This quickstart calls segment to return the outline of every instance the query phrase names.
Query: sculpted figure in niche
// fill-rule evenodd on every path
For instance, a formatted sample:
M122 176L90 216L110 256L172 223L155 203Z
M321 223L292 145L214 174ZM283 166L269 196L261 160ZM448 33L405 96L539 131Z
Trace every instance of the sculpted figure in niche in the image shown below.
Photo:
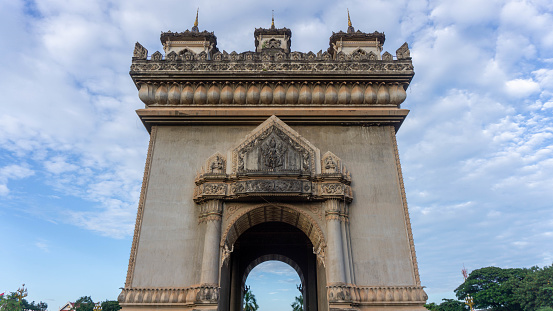
M223 173L224 165L224 161L221 156L217 156L211 164L210 168L211 172L212 173L216 174L220 174Z
M336 171L336 164L334 160L330 156L325 159L325 169L330 173L335 173Z
M281 42L280 40L272 39L270 40L265 42L264 44L264 48L281 48Z
M278 167L284 166L284 156L286 152L286 146L283 145L282 142L278 142L272 137L269 142L264 144L261 148L263 160L264 165L271 170L273 170Z

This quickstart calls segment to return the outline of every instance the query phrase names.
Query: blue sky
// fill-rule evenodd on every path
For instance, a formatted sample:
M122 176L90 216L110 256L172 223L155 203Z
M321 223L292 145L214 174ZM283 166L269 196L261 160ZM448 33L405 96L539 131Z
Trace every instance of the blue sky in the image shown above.
M384 49L393 53L404 41L409 43L416 73L402 107L412 110L397 135L422 283L433 302L453 295L453 291L462 281L462 264L471 270L486 266L521 267L552 265L553 254L553 3L548 0L470 0L278 1L197 1L105 0L73 1L51 0L32 1L0 0L0 234L2 241L0 248L0 291L14 291L24 282L29 290L29 300L46 301L52 311L71 299L90 294L94 300L115 299L124 283L149 135L133 111L143 106L128 73L134 44L137 40L151 52L161 50L160 31L182 31L192 26L196 8L200 6L200 28L216 32L219 49L239 52L254 49L253 30L257 27L269 27L273 8L276 26L292 29L292 49L304 52L326 50L331 32L347 29L346 11L349 7L354 28L369 32L376 30L386 33ZM277 283L295 278L279 265L258 266L259 274ZM260 304L263 310L269 310L270 302Z

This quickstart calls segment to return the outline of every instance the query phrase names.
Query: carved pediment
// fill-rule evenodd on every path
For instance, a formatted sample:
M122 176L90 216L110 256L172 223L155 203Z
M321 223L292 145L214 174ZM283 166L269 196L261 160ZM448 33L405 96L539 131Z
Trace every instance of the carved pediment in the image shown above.
M315 147L308 141L274 115L255 129L236 147L230 150L226 159L222 154L217 152L207 159L196 178L196 186L194 190L194 201L199 202L216 199L229 200L254 200L262 196L273 196L285 199L304 200L316 200L335 199L351 201L353 196L350 184L351 178L340 158L329 151L321 158L319 149Z
M320 151L274 115L253 131L246 138L239 146L232 150L232 174L241 175L315 175L318 171L318 160L320 157Z

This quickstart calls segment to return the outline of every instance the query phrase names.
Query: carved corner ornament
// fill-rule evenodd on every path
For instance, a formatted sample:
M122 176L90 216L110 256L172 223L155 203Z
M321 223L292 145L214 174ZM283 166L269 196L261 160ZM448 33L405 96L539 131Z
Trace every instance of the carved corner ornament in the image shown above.
M400 48L396 50L396 56L398 60L411 60L410 53L407 42L405 42Z
M133 53L133 60L135 59L146 60L147 58L148 50L144 47L138 42L137 43L136 41L135 46Z

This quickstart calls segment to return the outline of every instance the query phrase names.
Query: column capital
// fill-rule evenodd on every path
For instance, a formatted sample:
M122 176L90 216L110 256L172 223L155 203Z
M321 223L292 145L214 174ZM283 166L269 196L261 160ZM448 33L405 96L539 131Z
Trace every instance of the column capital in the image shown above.
M326 220L340 220L340 217L342 213L342 205L343 205L340 200L336 199L326 199L323 204L325 212Z
M200 212L199 221L200 223L210 221L220 221L222 217L223 201L221 200L210 200L203 202L200 206Z

